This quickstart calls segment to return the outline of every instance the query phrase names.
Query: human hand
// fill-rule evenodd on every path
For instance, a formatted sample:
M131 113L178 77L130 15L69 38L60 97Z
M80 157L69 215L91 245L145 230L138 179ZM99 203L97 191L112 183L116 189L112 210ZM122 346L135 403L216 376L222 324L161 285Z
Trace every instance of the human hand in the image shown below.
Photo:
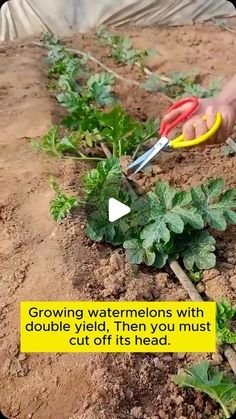
M222 118L221 126L214 136L205 143L207 144L212 143L216 143L226 141L231 134L236 120L236 113L234 108L225 99L217 98L205 99L200 99L198 108L191 117L187 120L183 126L183 134L186 140L191 140L200 136L204 134L214 125L216 117L216 113L219 112L221 114ZM167 123L171 123L179 116L190 109L191 105L188 103L176 109L171 111L165 115L164 119ZM206 114L206 121L201 118Z

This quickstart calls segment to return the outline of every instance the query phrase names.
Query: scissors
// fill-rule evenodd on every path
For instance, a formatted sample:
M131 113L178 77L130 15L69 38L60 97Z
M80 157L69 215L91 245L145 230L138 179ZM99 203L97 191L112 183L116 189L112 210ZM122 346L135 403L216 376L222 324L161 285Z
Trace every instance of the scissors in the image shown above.
M206 133L202 135L197 138L190 140L186 140L183 134L172 140L169 140L167 137L170 132L181 122L186 120L194 113L197 108L199 104L198 98L194 97L190 97L181 100L172 105L168 110L167 113L182 106L188 103L191 105L190 109L179 116L171 123L167 123L163 120L161 124L160 131L161 137L152 148L147 151L134 161L128 166L128 170L138 166L134 174L138 172L145 166L163 149L169 146L175 149L179 148L190 147L198 145L206 141L215 134L218 130L221 124L222 119L221 114L217 112L216 117L215 123ZM205 114L202 118L204 120L208 119Z

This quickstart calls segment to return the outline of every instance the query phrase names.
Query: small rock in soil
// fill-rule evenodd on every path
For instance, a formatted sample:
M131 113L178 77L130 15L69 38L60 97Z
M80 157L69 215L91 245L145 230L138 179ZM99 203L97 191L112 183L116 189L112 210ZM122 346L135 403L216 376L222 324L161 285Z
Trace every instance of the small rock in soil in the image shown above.
M155 164L152 168L152 172L154 176L155 175L159 174L163 172L163 170L160 166L156 165Z
M231 287L235 290L236 290L236 275L235 275L231 277L230 280Z
M197 291L200 293L203 293L205 290L205 288L203 284L202 283L198 283L200 284L197 284L196 289L197 287Z
M177 353L176 356L179 360L181 360L185 358L186 357L186 353L182 352L184 353Z
M231 263L227 262L222 262L221 265L222 267L228 270L229 268L229 270L234 269L235 265Z
M223 361L223 357L219 354L212 354L212 364L215 365L220 365Z
M168 281L169 277L167 273L159 273L155 275L154 278L158 286L159 285L161 287L167 287L168 285Z
M110 258L110 265L114 271L118 271L124 269L124 260L120 254L117 252L113 252Z
M136 419L141 419L143 417L142 414L142 408L140 407L135 407L131 409L130 413L131 417L132 417Z
M168 355L166 356L165 356L162 358L163 362L171 362L172 361L172 357Z
M12 344L9 349L9 354L13 357L17 356L19 352L19 344L17 343L13 344Z
M125 291L125 286L124 275L118 274L120 275L110 275L104 278L104 283L103 281L104 287L103 294L105 298L106 297L110 295L114 295L119 294Z
M184 400L182 396L177 396L179 397L174 398L175 403L178 405L182 404L182 403Z
M26 354L22 353L20 353L18 358L20 362L21 361L25 361L27 357Z
M160 364L160 358L157 357L153 359L153 362L156 368L159 368Z
M143 275L142 277L135 279L131 280L127 288L126 294L125 295L125 299L129 301L142 300L146 300L151 301L158 298L160 294L157 286L153 280L153 278L148 276Z

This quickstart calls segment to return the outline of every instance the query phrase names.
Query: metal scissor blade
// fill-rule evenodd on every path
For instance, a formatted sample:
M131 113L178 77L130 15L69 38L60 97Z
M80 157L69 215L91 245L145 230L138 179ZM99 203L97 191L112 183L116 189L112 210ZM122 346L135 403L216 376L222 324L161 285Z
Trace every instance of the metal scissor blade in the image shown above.
M146 159L142 161L142 162L139 166L134 173L135 174L138 172L152 160L160 151L168 145L169 141L166 137L162 137L154 146L151 150L149 150L150 152Z
M153 146L152 148L147 151L134 161L128 166L128 169L130 169L142 163L152 152L154 148Z

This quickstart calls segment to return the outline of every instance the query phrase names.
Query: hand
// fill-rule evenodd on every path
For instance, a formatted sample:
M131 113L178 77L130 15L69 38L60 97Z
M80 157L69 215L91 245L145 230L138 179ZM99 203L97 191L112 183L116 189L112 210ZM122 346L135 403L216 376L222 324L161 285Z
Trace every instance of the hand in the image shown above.
M219 112L222 117L222 122L220 127L216 134L210 139L205 144L222 142L227 140L227 138L231 135L234 125L236 121L236 114L234 108L224 100L219 98L213 98L211 99L205 99L199 100L199 105L197 109L191 117L186 122L183 127L183 133L186 140L191 140L200 136L207 132L214 124L216 117L216 113ZM176 119L180 115L191 107L191 104L185 104L179 108L172 111L165 115L164 120L168 123L170 123ZM202 119L203 115L207 115L207 120L205 121Z

